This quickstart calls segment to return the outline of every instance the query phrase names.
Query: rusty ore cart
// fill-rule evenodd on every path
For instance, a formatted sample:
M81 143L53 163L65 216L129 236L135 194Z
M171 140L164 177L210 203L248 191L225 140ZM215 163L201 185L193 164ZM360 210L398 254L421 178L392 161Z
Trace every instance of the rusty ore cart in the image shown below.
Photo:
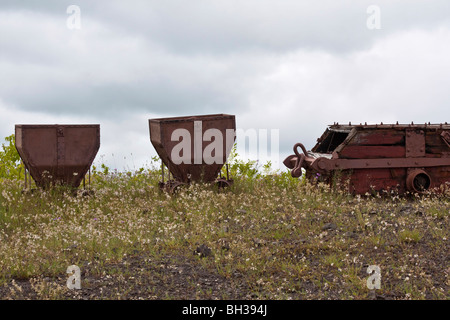
M222 114L212 114L210 115L202 115L149 119L150 140L162 161L162 180L159 184L160 188L170 191L174 191L179 185L188 184L191 182L215 182L221 187L230 185L232 181L228 176L228 169L226 177L218 176L227 159L235 140L235 133L236 127L234 115ZM204 157L204 153L212 143L218 143L217 146L222 146L214 151L220 157L212 162ZM189 147L182 151L179 150L181 143L188 143ZM165 182L164 165L168 168L169 174L168 178ZM181 163L179 158L180 154L183 158ZM222 140L216 141L220 135ZM214 138L210 137L214 134Z
M284 160L284 164L290 169L292 177L300 177L302 173L302 168L306 170L306 178L310 180L321 179L331 182L333 177L338 177L338 181L348 183L349 191L354 194L364 194L368 192L396 190L401 194L408 192L413 193L419 193L433 189L439 191L442 186L450 183L450 124L407 124L341 125L336 123L329 126L318 140L316 145L308 152L301 143L294 144L294 154L289 156Z
M20 124L15 126L15 140L16 148L24 164L26 169L34 180L37 186L45 188L57 184L66 185L75 188L79 187L90 167L97 153L100 146L100 125L28 125ZM24 181L27 182L27 176Z

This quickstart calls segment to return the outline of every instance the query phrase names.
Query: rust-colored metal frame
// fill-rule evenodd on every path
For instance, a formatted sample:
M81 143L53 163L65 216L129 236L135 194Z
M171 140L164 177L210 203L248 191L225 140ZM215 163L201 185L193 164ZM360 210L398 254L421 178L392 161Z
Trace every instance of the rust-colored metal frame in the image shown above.
M302 173L302 168L322 174L329 175L336 171L348 171L360 169L390 169L407 168L406 186L409 191L416 192L424 191L416 188L415 179L420 176L428 188L431 184L431 177L424 171L428 168L442 168L450 171L450 124L430 124L418 125L413 123L408 125L391 124L385 125L343 125L335 124L325 131L311 151L307 152L304 146L300 142L294 145L294 155L287 157L284 161L285 166L289 168L293 177L300 177ZM386 132L394 130L403 132L397 137L388 135L379 145L364 151L364 147L356 145L351 146L351 154L354 159L347 159L341 156L350 148L349 143L354 140L360 131L361 130L374 130L382 129ZM435 157L427 157L425 139L425 133L430 132L440 132L440 136L447 147L442 149ZM328 154L317 153L318 150L323 150L322 144L334 132L344 132L348 136L333 151ZM388 145L391 139L403 139L404 134L404 147L396 148ZM374 151L383 154L383 157L369 157ZM359 152L361 152L361 159L356 158ZM387 152L383 153L384 147ZM303 153L299 152L299 147ZM390 156L389 152L394 153Z
M223 164L195 164L192 160L192 164L174 164L171 158L169 150L173 144L179 143L171 141L171 136L172 130L181 128L186 129L193 135L195 121L202 121L206 127L221 130L223 137L227 137L225 132L228 128L234 130L233 143L235 140L235 133L236 127L234 115L224 114L209 114L207 115L197 115L149 119L150 140L162 161L161 167L162 173L162 179L159 183L159 187L163 190L174 191L180 186L187 185L193 181L199 181L215 183L221 188L232 185L233 181L229 176L226 162L228 155L226 148L226 143L223 143L224 152L223 155ZM221 169L225 164L227 168L227 173L226 177L217 177L220 173ZM164 166L168 167L168 180L165 179ZM194 139L192 139L191 143L194 143Z
M57 183L66 184L75 188L79 187L85 176L88 171L90 174L90 167L95 158L100 146L100 124L88 124L84 125L80 124L67 124L61 125L57 124L53 125L47 124L17 124L15 128L16 148L24 164L26 169L35 182L37 186L46 188L51 184ZM67 168L66 157L66 130L71 128L81 129L95 129L95 137L92 138L93 143L89 142L90 146L92 152L88 155L84 155L83 163L76 174L74 179L72 175L75 174ZM42 129L55 130L56 138L56 164L52 170L52 174L47 175L47 177L43 177L38 167L41 165L36 158L36 154L41 154L45 151L41 150L43 144L33 145L26 141L28 135L33 133L33 129ZM34 156L30 153L34 151ZM74 166L73 162L70 166Z

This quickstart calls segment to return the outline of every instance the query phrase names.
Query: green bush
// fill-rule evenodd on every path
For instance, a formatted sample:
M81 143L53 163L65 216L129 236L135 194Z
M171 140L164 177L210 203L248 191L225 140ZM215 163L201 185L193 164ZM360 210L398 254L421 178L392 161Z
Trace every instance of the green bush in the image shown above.
M2 150L0 150L0 178L15 179L20 179L24 178L24 166L16 149L15 144L15 135L13 134L4 139L6 143L2 143Z

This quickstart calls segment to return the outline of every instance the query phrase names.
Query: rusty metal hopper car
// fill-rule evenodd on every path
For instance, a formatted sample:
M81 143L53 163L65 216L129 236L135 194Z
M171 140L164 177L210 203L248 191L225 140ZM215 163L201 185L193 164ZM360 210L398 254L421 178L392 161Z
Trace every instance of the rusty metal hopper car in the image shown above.
M58 184L65 185L75 188L79 187L90 167L97 153L100 146L100 125L29 125L19 124L15 126L15 140L16 148L26 168L38 187L46 188L52 185Z
M220 114L204 115L149 119L150 140L162 161L162 180L159 184L162 189L174 190L179 185L194 182L216 182L221 186L231 185L232 180L228 177L218 177L221 170L227 159L235 140L235 133L236 127L234 115ZM164 176L164 164L170 173L166 182Z
M292 177L301 177L303 168L306 172L306 178L313 180L319 177L330 182L333 177L338 177L339 181L348 183L349 191L354 194L363 194L374 191L391 190L396 190L401 194L408 192L419 193L433 189L438 190L443 185L450 183L450 124L402 124L350 125L342 125L338 124L330 125L318 140L316 145L308 152L301 143L294 144L294 154L289 156L284 160L284 164L290 169Z

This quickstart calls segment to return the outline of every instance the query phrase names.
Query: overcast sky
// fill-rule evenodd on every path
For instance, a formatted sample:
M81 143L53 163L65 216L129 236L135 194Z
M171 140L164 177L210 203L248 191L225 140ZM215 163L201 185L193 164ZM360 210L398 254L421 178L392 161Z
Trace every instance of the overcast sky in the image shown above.
M316 1L286 0L92 1L14 1L0 0L0 137L13 134L15 124L59 124L97 123L101 125L101 146L95 163L103 162L118 170L138 168L148 162L156 153L149 139L148 122L149 118L219 113L235 114L237 127L246 130L279 129L280 162L291 152L293 144L300 141L310 150L329 124L336 122L347 123L450 122L450 0L386 0L382 1L348 0L324 0ZM79 7L80 16L66 10L71 4Z

